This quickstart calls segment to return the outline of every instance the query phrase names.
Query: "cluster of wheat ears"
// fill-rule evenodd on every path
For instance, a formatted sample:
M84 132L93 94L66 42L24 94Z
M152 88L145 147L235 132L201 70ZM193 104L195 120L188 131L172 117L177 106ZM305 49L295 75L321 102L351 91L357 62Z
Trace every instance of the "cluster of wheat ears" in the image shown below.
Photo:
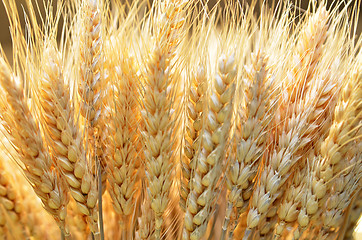
M255 1L248 5L239 1L225 1L225 7L207 8L207 1L175 0L137 1L132 4L96 0L60 1L55 5L45 2L45 13L37 17L40 8L29 0L24 8L25 24L21 23L15 0L2 0L8 15L13 43L13 62L11 67L1 50L0 57L0 126L2 155L0 161L0 239L191 239L349 239L362 210L362 37L355 34L361 2L335 1L331 8L323 1L312 1L307 9L300 9L297 2L277 1L271 6Z

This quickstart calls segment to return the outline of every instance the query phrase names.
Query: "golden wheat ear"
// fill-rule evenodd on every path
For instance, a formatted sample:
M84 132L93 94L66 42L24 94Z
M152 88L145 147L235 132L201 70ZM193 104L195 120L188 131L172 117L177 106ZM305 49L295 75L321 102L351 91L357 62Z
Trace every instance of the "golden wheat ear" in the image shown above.
M56 165L67 183L71 195L74 199L83 217L87 218L89 223L95 226L97 219L97 213L96 209L97 197L97 190L90 187L96 183L90 178L91 173L88 164L83 146L83 137L74 117L74 111L68 88L64 83L63 68L60 54L57 50L54 41L49 41L45 46L42 58L42 67L37 89L37 95L40 107L40 119L43 125L46 138Z
M203 127L203 117L205 116L204 111L206 107L206 101L205 97L207 88L207 80L205 66L199 65L193 74L189 88L187 91L187 103L186 110L188 116L185 125L186 125L184 145L184 154L181 165L182 170L182 174L180 194L181 200L180 205L183 211L186 212L187 202L187 198L190 192L190 188L193 171L195 167L197 156L198 148L201 139L200 134Z
M36 193L41 200L45 208L54 218L59 226L63 231L67 232L65 222L67 201L67 190L62 179L57 172L53 165L48 152L44 146L40 130L25 101L24 94L21 88L16 85L11 71L3 58L0 58L0 83L6 96L6 102L2 99L1 106L2 113L1 117L4 122L4 126L9 136L9 140L17 150L18 155L18 159L23 167L24 172L28 180Z
M223 160L225 156L222 149L226 146L229 135L230 121L233 111L233 97L235 93L235 81L237 73L235 59L235 54L226 55L222 54L218 60L218 69L211 89L211 96L207 100L210 107L204 120L204 127L201 133L202 137L200 146L200 150L196 159L194 173L191 180L192 181L189 195L187 201L187 209L185 217L185 228L183 235L183 239L199 239L205 234L211 215L212 204L215 200L216 187L222 173Z
M250 194L247 193L254 188L255 181L253 182L264 154L267 142L267 135L272 116L272 109L275 109L272 104L272 99L270 82L268 74L267 59L261 51L259 51L252 55L252 65L247 74L248 80L246 81L247 85L244 89L246 106L242 109L243 115L240 125L235 131L235 140L237 143L237 151L235 155L231 157L230 164L227 169L226 174L227 186L228 190L227 207L223 230L224 236L229 229L230 236L228 237L232 238L234 230L238 222L240 216L247 208L249 204ZM229 225L230 217L234 215L234 221Z
M176 52L185 32L184 27L187 6L185 1L180 0L176 1L167 0L162 2L158 1L154 1L155 15L154 44L149 52L145 74L144 92L141 109L144 127L142 134L144 146L146 173L148 185L147 190L155 218L155 238L160 240L162 227L164 220L164 213L169 203L169 193L174 179L175 163L177 148L178 136L177 134L179 126L178 122L179 102L177 98L179 94L180 78L178 69L175 68L175 62L180 62L180 57Z
M2 165L0 160L0 236L8 236L9 239L11 235L14 238L23 238L27 236L26 231L26 227L24 219L24 215L22 204L23 199L21 197L18 193L17 189L15 189L16 186L13 181L14 179L11 178Z
M294 99L301 98L308 92L308 88L310 88L311 83L310 83L313 78L318 66L318 64L323 55L323 51L325 50L323 45L327 37L329 13L322 2L314 14L308 18L306 22L300 32L298 38L295 51L296 53L294 61L296 62L296 66L293 69L293 76L295 79L297 86L294 90L293 95L296 98Z
M140 123L140 113L138 101L138 93L136 70L134 59L125 56L115 68L115 78L113 98L112 120L110 123L110 131L113 137L110 142L112 156L108 164L108 170L109 192L112 199L113 205L116 212L121 215L124 227L123 232L125 238L130 239L133 234L133 229L135 225L133 217L137 208L137 200L141 192L140 177L141 170L138 170L141 159L140 133L139 125Z
M354 139L361 139L360 133L362 114L361 115L362 76L360 68L357 66L356 71L351 73L337 103L335 110L334 120L328 136L322 144L320 153L322 166L321 173L321 177L327 184L327 189L326 194L323 199L325 203L325 210L322 214L323 224L321 233L321 237L334 236L333 229L342 224L344 213L348 207L353 196L358 193L357 191L361 174L362 165L358 153L357 156L347 151L355 146Z

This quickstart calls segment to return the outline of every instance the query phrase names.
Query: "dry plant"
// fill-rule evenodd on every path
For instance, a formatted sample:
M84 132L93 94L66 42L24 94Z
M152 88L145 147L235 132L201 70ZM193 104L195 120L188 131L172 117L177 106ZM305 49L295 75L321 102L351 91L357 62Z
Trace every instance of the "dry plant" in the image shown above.
M26 1L24 29L14 0L2 0L8 15L13 43L13 60L11 66L0 50L0 121L1 125L0 194L0 239L178 239L189 240L223 239L352 239L354 228L361 215L362 157L362 37L355 34L361 1L336 1L330 6L323 0L310 2L308 9L301 11L297 1L276 1L270 6L263 1L242 2L224 1L224 9L219 4L208 10L207 0L156 0L152 2L139 0L131 4L115 0L110 2L98 0L44 2L45 15L30 0Z

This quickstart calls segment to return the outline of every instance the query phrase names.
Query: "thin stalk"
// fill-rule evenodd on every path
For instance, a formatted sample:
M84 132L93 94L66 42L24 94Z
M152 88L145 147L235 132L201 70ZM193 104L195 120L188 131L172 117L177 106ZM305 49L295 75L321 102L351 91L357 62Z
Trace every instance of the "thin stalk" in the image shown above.
M61 230L61 240L65 240L65 235L63 230Z
M223 240L225 239L226 235L230 220L230 216L231 216L233 210L233 206L231 202L228 202L226 211L226 215L222 229L222 234L220 239Z
M99 206L99 216L100 234L101 240L104 240L104 231L103 218L102 201L102 181L101 168L99 160L98 162L97 160L98 164L98 181L99 195L98 193L99 200L98 198ZM98 161L98 158L97 159Z

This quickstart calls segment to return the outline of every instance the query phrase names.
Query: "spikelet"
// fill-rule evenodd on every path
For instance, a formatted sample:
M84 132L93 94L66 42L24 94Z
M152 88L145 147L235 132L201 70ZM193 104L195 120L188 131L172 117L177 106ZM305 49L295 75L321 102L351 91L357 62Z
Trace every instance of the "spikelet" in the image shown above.
M246 102L247 104L243 110L243 117L240 128L239 137L235 136L237 143L237 152L234 160L232 158L226 173L228 192L226 216L224 223L224 227L223 231L226 233L231 213L234 212L236 222L231 224L230 234L232 235L237 223L239 217L249 204L250 193L254 186L254 179L257 173L266 146L268 126L271 122L272 112L271 108L272 104L270 84L268 80L267 60L259 50L258 52L252 55L253 64L248 73L247 85L245 90Z
M11 73L3 58L0 58L0 82L3 89L5 91L7 103L1 101L1 117L5 124L6 131L9 135L9 139L16 149L19 155L19 159L22 163L24 172L39 198L40 198L45 208L54 218L62 230L67 231L65 227L65 223L67 199L67 193L63 181L59 176L52 164L49 154L44 147L39 128L29 110L24 98L22 89L15 85L14 78Z
M154 212L155 218L155 234L156 240L160 238L162 224L163 222L163 214L167 207L169 200L168 196L172 182L175 160L173 159L175 151L177 120L176 115L177 111L174 107L173 103L179 83L177 82L179 78L171 65L171 61L178 60L175 56L177 47L183 34L185 0L166 0L162 2L158 1L154 2L158 8L158 13L156 21L156 26L154 34L154 45L150 53L147 63L145 76L143 105L142 108L142 116L144 124L144 131L142 132L144 144L144 151L146 162L146 174L148 182L147 189L151 203L151 207Z
M70 192L77 204L81 214L86 217L92 231L96 231L97 227L97 213L96 209L97 195L97 185L92 178L91 174L82 145L82 136L75 122L73 107L70 101L69 91L64 83L60 56L52 43L48 43L43 53L42 70L42 76L39 82L39 99L42 110L40 120L42 120L49 145L52 151L54 159L70 189Z

